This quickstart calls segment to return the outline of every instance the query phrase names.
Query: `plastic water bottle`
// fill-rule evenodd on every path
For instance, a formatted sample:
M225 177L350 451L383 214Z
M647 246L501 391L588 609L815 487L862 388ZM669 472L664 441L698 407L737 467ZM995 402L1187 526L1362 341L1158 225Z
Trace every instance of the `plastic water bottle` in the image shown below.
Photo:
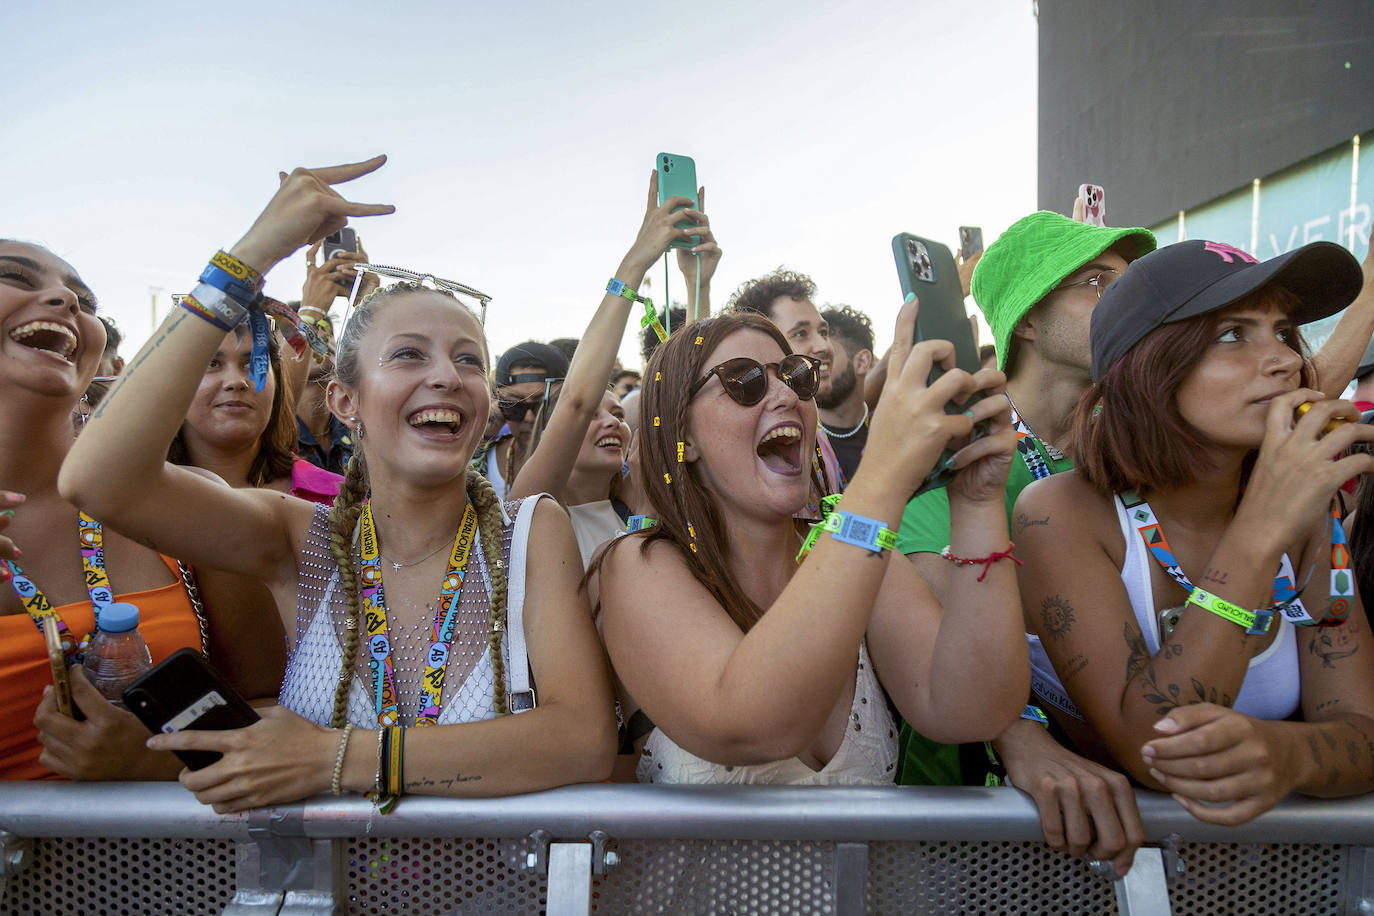
M122 693L127 686L152 667L150 652L138 629L139 611L135 605L124 603L113 603L105 607L99 615L98 629L87 649L83 663L88 678L97 691L114 705L123 709Z

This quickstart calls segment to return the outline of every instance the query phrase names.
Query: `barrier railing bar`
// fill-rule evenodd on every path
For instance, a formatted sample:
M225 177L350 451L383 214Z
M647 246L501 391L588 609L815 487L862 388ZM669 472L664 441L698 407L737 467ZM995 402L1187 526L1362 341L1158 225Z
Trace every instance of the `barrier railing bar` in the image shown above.
M866 898L869 846L865 843L842 842L835 844L833 859L833 893L836 916L862 916L866 911Z
M321 796L299 804L253 811L255 822L266 817L276 836L302 835L316 839L363 836L524 838L540 828L560 839L584 837L597 828L618 839L779 840L847 842L893 842L923 840L1032 841L1043 839L1036 810L1030 799L1009 788L877 788L722 786L671 787L598 784L575 786L526 795L486 799L405 798L390 815L378 815L365 799ZM0 783L0 828L21 837L165 837L250 839L249 814L218 816L175 783L35 783ZM1246 825L1227 827L1200 823L1164 794L1139 791L1137 797L1149 842L1161 842L1174 833L1183 842L1335 844L1374 846L1374 796L1345 799L1290 799Z
M591 893L592 846L588 843L555 842L550 845L547 885L547 916L586 916L590 913Z
M1114 883L1119 916L1171 916L1171 908L1162 852L1158 847L1143 847L1137 850L1130 870L1125 876Z

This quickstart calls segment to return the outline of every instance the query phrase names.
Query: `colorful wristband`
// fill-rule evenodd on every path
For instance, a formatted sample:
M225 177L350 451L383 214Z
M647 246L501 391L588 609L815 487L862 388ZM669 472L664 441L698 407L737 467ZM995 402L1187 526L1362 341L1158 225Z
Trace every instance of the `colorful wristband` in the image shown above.
M262 278L241 262L221 250L211 260L199 278L200 282L218 289L242 306L249 307L257 297L262 285Z
M655 526L658 523L656 519L643 515L632 515L627 519L626 530L628 534L634 532Z
M200 283L192 292L181 300L182 307L199 317L226 332L233 330L239 323L247 312L247 308L235 301L221 290L208 284Z
M640 319L641 327L651 327L661 342L666 341L669 335L659 319L654 309L651 298L640 296L636 291L629 288L623 281L613 278L607 284L606 291L613 295L619 296L633 303L640 303L644 304L646 315Z
M1268 632L1275 613L1273 609L1248 610L1225 600L1200 588L1195 587L1189 597L1188 603L1195 605L1244 628L1247 634L1260 635Z
M797 556L798 563L810 552L822 532L829 531L835 540L865 549L876 555L885 549L896 549L896 534L880 521L837 509L840 496L836 494L822 498L821 509L824 517L821 521L813 525Z
M1034 705L1026 705L1020 717L1020 718L1035 722L1040 725L1048 729L1049 723L1047 716L1040 708Z

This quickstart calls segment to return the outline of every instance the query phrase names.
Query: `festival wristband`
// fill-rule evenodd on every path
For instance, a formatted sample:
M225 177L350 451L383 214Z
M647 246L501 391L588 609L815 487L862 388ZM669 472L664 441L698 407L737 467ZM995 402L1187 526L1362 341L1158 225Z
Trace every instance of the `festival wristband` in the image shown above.
M1249 610L1229 602L1200 588L1194 588L1187 603L1195 605L1244 628L1247 634L1260 635L1267 633L1274 616L1274 609Z
M1026 705L1019 718L1032 721L1048 729L1049 723L1047 716L1040 708L1034 705Z
M241 262L221 250L211 260L199 278L200 282L219 289L240 305L247 307L255 300L261 288L262 278Z
M627 534L655 526L658 523L656 519L643 515L630 515L627 521L626 528Z
M646 315L640 319L641 327L649 327L653 329L660 342L666 341L669 335L659 319L654 309L651 298L640 296L637 291L630 289L623 281L613 278L607 284L606 291L611 294L622 297L633 303L643 303Z
M865 549L876 555L885 549L896 549L897 536L883 522L841 510L836 509L840 496L836 494L822 499L821 510L824 516L821 521L813 525L797 557L799 562L814 546L821 533L825 531L830 532L835 540Z
M227 332L234 329L247 312L247 308L236 302L221 290L206 283L199 283L192 292L181 300L183 308L215 326Z

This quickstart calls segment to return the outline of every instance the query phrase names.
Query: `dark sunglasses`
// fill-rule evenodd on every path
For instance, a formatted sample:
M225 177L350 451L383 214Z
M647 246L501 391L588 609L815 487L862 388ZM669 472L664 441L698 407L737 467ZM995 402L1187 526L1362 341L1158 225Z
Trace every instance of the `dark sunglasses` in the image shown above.
M811 400L817 392L819 360L802 354L789 354L776 363L761 363L749 357L733 358L713 367L701 378L696 381L689 392L689 399L699 391L713 375L719 377L725 393L741 406L749 407L758 404L768 391L768 368L774 369L779 379L793 391L801 401Z
M498 406L504 418L508 421L518 422L523 420L529 411L537 412L541 404L548 398L552 385L563 382L562 378L542 378L530 379L544 382L544 391L520 399L510 400L502 399L497 401ZM527 380L519 376L520 381Z

